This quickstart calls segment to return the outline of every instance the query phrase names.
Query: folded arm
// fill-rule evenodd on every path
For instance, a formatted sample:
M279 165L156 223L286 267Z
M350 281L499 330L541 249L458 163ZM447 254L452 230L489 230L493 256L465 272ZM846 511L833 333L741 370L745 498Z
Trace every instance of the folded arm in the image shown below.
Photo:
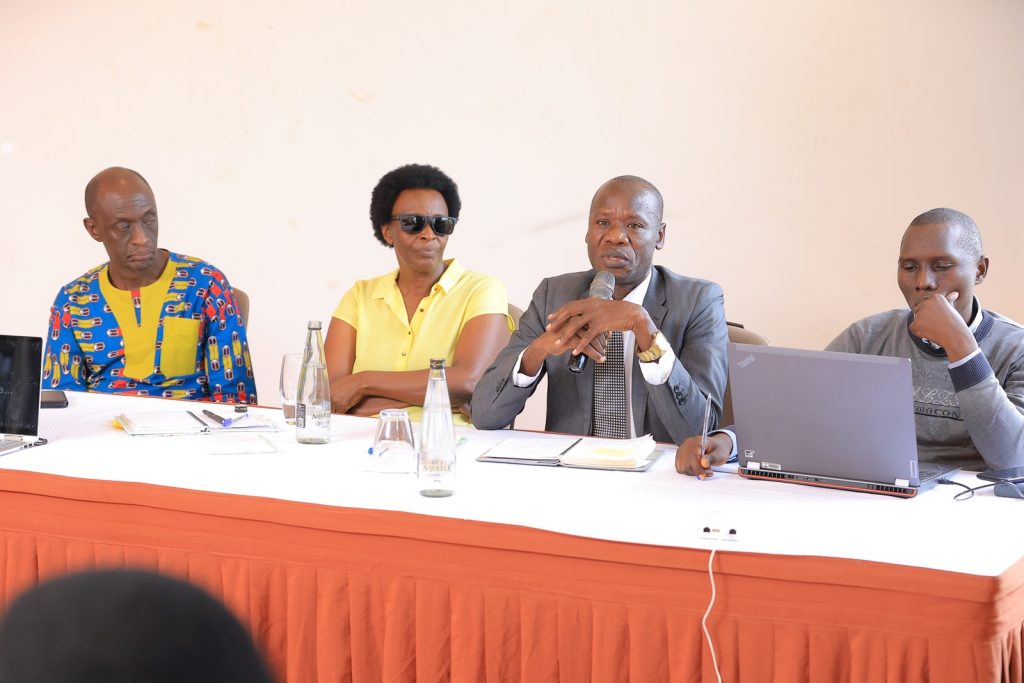
M335 413L375 414L367 410L423 404L429 370L401 371L366 371L354 373L357 330L342 320L333 318L324 344L331 387L332 408ZM466 323L457 342L452 363L446 369L446 378L453 407L457 408L469 403L475 386L494 357L509 339L508 322L504 315L486 314L474 317ZM385 401L369 401L369 399L385 399Z
M1001 469L1024 466L1024 369L1014 369L1001 386L984 353L978 353L966 363L949 370L961 410L961 414L972 441L989 469Z

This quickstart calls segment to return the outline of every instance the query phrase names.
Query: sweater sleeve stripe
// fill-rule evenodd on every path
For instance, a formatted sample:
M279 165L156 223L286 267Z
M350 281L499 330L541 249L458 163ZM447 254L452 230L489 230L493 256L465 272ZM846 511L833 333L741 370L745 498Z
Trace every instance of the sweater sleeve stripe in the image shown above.
M974 386L994 373L984 353L979 353L967 362L956 367L949 368L949 372L955 391L959 392Z

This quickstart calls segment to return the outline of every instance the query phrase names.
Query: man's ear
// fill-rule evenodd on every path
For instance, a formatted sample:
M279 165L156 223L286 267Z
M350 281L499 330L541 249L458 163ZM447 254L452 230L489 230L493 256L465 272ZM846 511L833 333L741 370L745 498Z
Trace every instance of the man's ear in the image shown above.
M381 232L382 236L389 246L394 246L394 241L391 232L390 225L386 224L381 227Z
M97 242L102 242L102 238L96 225L94 220L90 217L83 218L83 225L90 236Z
M657 243L655 248L659 250L663 248L665 243L665 237L667 225L666 223L661 223L659 228L658 239Z
M987 275L989 267L989 260L987 256L982 256L978 263L975 278L975 285L981 284L983 282Z

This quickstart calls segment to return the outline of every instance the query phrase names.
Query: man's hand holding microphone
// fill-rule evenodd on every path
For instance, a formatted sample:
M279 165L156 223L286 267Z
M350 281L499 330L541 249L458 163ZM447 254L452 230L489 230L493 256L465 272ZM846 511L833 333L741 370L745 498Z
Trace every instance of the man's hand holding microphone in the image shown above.
M588 297L565 304L549 316L545 332L534 340L523 354L520 371L524 375L536 375L547 356L571 352L567 362L571 371L580 373L589 358L596 362L604 362L603 353L609 331L632 331L636 337L637 345L642 348L650 348L657 329L646 310L641 306L624 301L611 300L615 284L614 275L605 271L599 271L592 282Z

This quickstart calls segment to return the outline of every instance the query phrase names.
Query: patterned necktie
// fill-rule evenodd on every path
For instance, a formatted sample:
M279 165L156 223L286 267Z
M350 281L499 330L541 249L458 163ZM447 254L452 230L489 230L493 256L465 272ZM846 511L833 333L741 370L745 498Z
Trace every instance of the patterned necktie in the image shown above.
M621 332L613 332L610 336L605 349L605 363L594 363L593 419L592 435L596 437L615 438L629 438L627 399L623 355L623 340Z

